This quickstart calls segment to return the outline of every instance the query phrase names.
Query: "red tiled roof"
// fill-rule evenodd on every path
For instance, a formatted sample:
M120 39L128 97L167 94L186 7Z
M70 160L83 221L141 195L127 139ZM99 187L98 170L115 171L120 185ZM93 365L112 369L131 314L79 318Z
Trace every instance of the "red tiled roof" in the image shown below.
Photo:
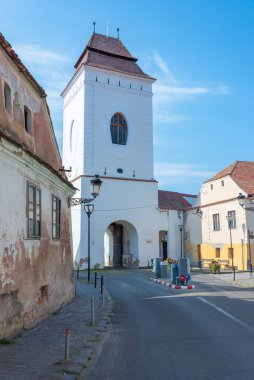
M12 46L6 40L2 34L1 32L0 35L0 45L4 50L6 53L12 60L16 65L18 67L19 71L23 73L23 74L36 88L39 92L42 97L46 97L46 94L42 87L41 87L28 70L24 65L18 56L12 48Z
M229 166L218 173L206 182L208 182L225 177L226 176L230 176L241 189L249 195L250 195L254 194L254 162L248 161L236 161L230 165Z
M196 195L177 193L179 192L175 192L160 190L158 190L158 194L159 206L160 209L169 210L183 210L187 208L192 207L192 204L188 202L185 198L191 198L196 199L197 197Z
M104 35L93 33L87 45L74 67L78 70L83 64L85 65L97 67L114 71L130 74L153 79L143 72L136 62L137 62L137 58L131 55L130 53L120 40L118 38L108 37Z

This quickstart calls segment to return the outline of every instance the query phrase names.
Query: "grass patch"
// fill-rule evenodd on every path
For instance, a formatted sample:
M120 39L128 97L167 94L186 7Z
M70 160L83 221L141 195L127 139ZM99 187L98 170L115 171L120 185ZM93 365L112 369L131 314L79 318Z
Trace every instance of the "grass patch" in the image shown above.
M3 339L0 339L0 345L9 345L15 343L13 341L5 338L1 338Z

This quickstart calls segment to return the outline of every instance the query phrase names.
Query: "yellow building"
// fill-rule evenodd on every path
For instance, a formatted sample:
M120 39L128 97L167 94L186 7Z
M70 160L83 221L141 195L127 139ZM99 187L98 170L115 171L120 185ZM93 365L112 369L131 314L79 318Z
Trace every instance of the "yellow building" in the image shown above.
M222 265L222 269L226 266L234 266L240 270L245 270L249 268L250 258L253 266L254 266L254 226L254 213L250 208L250 203L254 193L254 162L236 161L235 162L214 176L210 179L203 183L196 206L186 212L185 221L185 248L186 256L190 257L192 261L201 260L208 266L211 259L217 259ZM245 196L245 208L240 205L238 198L240 192Z

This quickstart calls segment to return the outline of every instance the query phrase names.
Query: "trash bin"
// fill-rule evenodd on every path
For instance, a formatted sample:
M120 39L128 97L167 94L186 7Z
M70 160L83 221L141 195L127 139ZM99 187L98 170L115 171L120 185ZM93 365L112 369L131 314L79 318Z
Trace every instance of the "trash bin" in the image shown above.
M161 264L161 258L154 258L153 265L154 263L154 270L156 278L161 278L161 267L160 262Z

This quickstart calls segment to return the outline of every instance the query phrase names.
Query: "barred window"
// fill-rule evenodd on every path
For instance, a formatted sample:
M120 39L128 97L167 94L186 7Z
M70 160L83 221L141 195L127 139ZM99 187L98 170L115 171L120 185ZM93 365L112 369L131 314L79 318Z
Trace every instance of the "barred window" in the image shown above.
M112 116L111 121L110 127L111 129L111 134L112 142L113 144L126 145L128 132L127 123L124 116L120 113L117 113Z
M61 215L61 200L55 196L53 194L52 197L52 238L58 240L60 239L60 233Z
M41 190L35 185L29 182L27 182L27 233L28 237L33 238L37 238L41 237Z

